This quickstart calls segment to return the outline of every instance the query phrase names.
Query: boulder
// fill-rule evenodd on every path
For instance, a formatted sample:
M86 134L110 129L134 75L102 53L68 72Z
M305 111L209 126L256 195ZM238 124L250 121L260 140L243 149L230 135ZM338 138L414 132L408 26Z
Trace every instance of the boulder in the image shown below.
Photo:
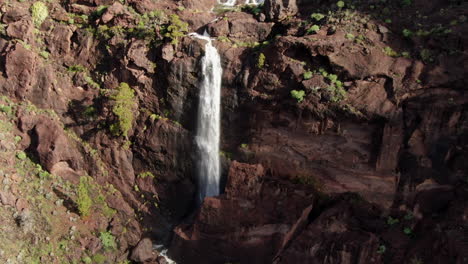
M288 17L289 16L293 16L298 13L298 8L296 2L296 0L265 0L264 7L265 13L268 20L273 21L280 21Z
M130 258L132 260L138 263L143 263L154 260L157 257L152 249L152 241L148 238L143 238L132 251Z

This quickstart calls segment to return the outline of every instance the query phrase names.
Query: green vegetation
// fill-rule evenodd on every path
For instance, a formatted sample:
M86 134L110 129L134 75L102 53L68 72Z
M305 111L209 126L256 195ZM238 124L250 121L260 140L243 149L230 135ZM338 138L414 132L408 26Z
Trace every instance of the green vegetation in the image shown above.
M178 38L184 36L188 31L188 23L184 22L180 20L179 16L178 16L174 14L170 15L170 22L169 26L166 27L164 31L164 36L169 38L173 41L170 42L175 45L179 44L178 43Z
M402 30L403 37L404 36L408 38L412 37L413 36L413 32L410 30L405 28L405 29Z
M264 67L265 63L265 59L266 59L265 55L262 53L260 53L258 57L257 63L256 67L260 69Z
M11 116L13 112L12 107L8 105L0 105L0 112L2 112L6 114L7 116Z
M412 213L410 212L408 212L404 217L405 220L412 220L414 217Z
M341 7L342 9L345 5L344 1L338 1L336 5L337 5L337 7L341 9Z
M43 58L46 59L48 59L50 55L50 53L46 51L42 51L40 53L39 51L39 55Z
M114 100L113 113L118 117L118 122L111 125L110 129L113 134L117 136L122 135L127 138L128 133L132 126L134 115L133 111L136 103L135 94L134 90L130 88L127 83L121 83L117 89L117 93L110 97Z
M306 30L306 34L313 34L317 33L320 29L321 28L317 25L312 25L311 27Z
M403 230L404 233L409 236L410 235L412 234L412 229L408 227L405 227Z
M80 180L77 193L77 201L78 209L80 213L81 216L85 217L90 215L91 211L92 204L93 202L91 198L88 189L89 191L89 182L88 177L83 176L79 178L81 179Z
M67 68L68 72L74 73L79 72L85 72L86 70L87 69L83 66L81 65L73 65Z
M226 43L231 43L231 41L228 37L224 36L218 36L218 41Z
M412 0L401 0L401 5L405 7L408 6L410 6L412 4Z
M434 59L432 51L428 49L424 49L420 51L420 56L424 63L429 63L434 62Z
M21 151L17 153L16 157L20 160L25 160L27 157L26 153L22 151Z
M398 52L394 51L392 48L387 46L387 47L384 48L383 51L386 55L393 57L397 57L399 56Z
M312 78L313 74L313 72L311 71L307 71L305 72L304 72L303 76L304 80L307 80Z
M384 245L380 245L377 251L378 254L384 254L386 251L386 246Z
M102 243L105 250L107 251L111 250L115 250L117 248L117 244L115 240L115 237L108 231L104 232L100 232L100 236L99 237Z
M331 101L334 102L338 102L346 98L346 91L343 86L343 82L339 80L338 81L338 76L334 74L330 74L327 72L322 68L320 68L318 72L328 80L330 84L327 88L327 89L331 96Z
M100 254L95 254L97 255L92 256L92 263L97 264L101 264L105 263L106 259L106 257L104 255Z
M105 216L110 218L117 212L113 209L109 208L106 202L105 198L99 185L95 184L94 180L88 176L82 176L79 183L77 193L77 197L76 201L80 215L84 217L91 215L92 212L100 212ZM108 187L113 189L113 187Z
M254 15L259 15L262 11L262 5L244 5L243 7L242 5L241 11L248 13L250 13Z
M302 90L291 90L291 92L290 92L292 97L297 100L298 103L302 102L304 98L305 94L306 93Z
M387 224L391 226L396 224L399 223L399 219L394 218L390 216L387 218Z
M319 21L323 19L324 17L325 19L325 15L320 13L312 13L310 17L316 21Z
M353 34L349 33L348 32L345 36L346 39L350 40L354 40L355 38L355 36Z
M155 178L154 174L152 172L148 171L144 172L143 172L139 174L138 175L137 177L144 179L144 178L151 177L153 179Z
M31 14L33 22L36 27L40 27L45 20L48 16L49 15L47 6L42 2L38 2L40 1L33 3L30 9Z

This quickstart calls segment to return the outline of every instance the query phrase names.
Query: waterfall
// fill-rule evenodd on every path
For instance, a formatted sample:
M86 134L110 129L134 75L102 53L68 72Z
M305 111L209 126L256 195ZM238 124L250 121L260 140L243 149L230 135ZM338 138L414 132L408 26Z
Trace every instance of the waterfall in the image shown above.
M201 203L206 196L215 196L219 194L220 172L219 146L220 140L220 104L221 82L222 69L220 57L216 49L212 44L211 39L207 34L201 35L191 32L190 36L205 40L207 41L205 48L205 54L201 60L201 76L199 101L196 140L196 144L198 148L199 154L196 161L199 187L198 198Z
M224 2L221 1L223 0L218 0L218 4L229 7L232 7L236 5L237 0L227 0ZM264 3L264 0L246 0L245 3L247 5L260 5Z

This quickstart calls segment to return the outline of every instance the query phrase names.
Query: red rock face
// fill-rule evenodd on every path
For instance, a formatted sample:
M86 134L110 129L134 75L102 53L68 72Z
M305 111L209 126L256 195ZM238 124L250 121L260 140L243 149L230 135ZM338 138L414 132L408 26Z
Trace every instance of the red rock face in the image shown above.
M407 18L395 16L390 24L363 15L387 16L379 0L352 9L345 0L347 14L340 13L334 1L267 0L261 15L238 11L222 13L210 12L216 1L138 1L79 0L62 3L47 1L50 17L38 29L33 25L28 1L1 5L2 22L6 24L0 47L2 53L0 91L17 103L27 100L44 111L55 112L58 118L27 112L14 113L22 139L20 146L48 171L76 184L81 174L90 174L100 185L112 184L119 191L106 202L120 213L108 223L92 218L90 226L103 226L119 236L121 259L133 254L136 261L157 261L148 239L138 243L143 235L159 242L168 242L175 226L170 252L181 263L416 263L465 263L468 213L466 183L468 168L468 123L466 90L468 29L461 1L414 1L410 7L402 7L400 3L388 3L390 11L397 10ZM148 27L151 38L114 33L123 28L134 27L147 14L157 10L176 15L189 24L189 31L208 32L217 40L213 42L221 54L223 67L222 120L223 180L226 186L223 195L206 199L200 208L194 208L193 200L196 189L194 175L193 139L198 101L199 61L203 54L204 42L181 36L176 45L159 30L170 25L167 21ZM108 129L116 120L110 99L104 95L122 82L128 83L135 91L138 109L128 138L113 136ZM28 204L11 190L1 190L1 204L23 210ZM426 16L432 28L425 28L411 38L401 36L400 32ZM341 82L346 95L338 100L329 80L321 70L334 75ZM310 14L332 10L333 22L310 20ZM96 238L85 245L93 252L101 246ZM387 46L401 54L407 51L409 56L389 56ZM305 91L300 101L291 96L291 90ZM315 34L306 33L312 22L320 27ZM102 5L109 6L99 17L95 13ZM73 139L67 131L73 131L79 139ZM95 113L89 116L83 114L87 110ZM102 31L111 35L103 38Z

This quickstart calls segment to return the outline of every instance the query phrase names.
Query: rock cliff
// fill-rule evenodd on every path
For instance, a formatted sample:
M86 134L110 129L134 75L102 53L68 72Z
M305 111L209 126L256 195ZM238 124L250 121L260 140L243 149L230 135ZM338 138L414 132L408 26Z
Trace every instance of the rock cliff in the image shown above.
M466 92L468 30L466 1L344 1L266 0L262 6L238 4L227 9L214 1L88 0L52 1L0 1L1 22L0 33L0 132L0 236L5 245L0 247L0 261L7 263L166 263L151 244L166 244L170 256L179 263L468 263L468 99ZM200 59L204 53L204 40L191 39L187 32L209 33L222 58L222 195L206 198L201 206L196 206L195 151L194 139L198 105Z

